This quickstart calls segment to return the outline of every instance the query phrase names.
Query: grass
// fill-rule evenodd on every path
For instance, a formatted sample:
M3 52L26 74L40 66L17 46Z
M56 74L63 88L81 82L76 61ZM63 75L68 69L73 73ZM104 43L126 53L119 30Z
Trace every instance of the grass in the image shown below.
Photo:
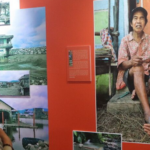
M1 63L0 66L0 70L30 70L30 80L37 79L35 80L39 80L43 78L45 80L47 80L47 72L46 55L44 54L40 54L38 55L13 55L8 57L10 58L7 58L11 61L8 63Z
M94 14L94 24L95 32L100 32L100 30L101 30L108 27L108 11L95 11ZM95 44L101 44L100 37L101 36L95 36Z

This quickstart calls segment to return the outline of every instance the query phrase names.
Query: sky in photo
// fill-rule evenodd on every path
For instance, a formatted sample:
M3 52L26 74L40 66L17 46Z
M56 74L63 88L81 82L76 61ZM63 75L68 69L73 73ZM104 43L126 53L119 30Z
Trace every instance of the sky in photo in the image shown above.
M10 0L0 0L0 2L10 2Z
M18 0L12 0L14 1L10 1L10 25L4 26L0 26L1 33L0 34L10 35L14 35L13 39L12 40L13 48L26 48L35 47L46 46L46 32L45 13L45 7L34 8L22 9L17 9L19 3Z
M0 81L8 81L17 80L21 77L26 74L29 74L29 70L19 70L17 71L0 71Z
M14 108L16 110L30 109L33 108L48 108L47 92L47 86L45 85L39 86L35 85L31 85L33 86L30 86L30 97L28 98L0 98L0 100L4 101L6 103L10 106Z

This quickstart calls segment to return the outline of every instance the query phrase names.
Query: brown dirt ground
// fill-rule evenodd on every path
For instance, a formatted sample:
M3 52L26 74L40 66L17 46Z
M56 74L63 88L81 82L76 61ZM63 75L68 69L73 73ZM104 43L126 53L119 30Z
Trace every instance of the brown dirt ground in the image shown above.
M150 143L150 136L149 136L144 132L143 127L145 121L144 120L144 116L142 111L140 109L138 113L128 112L123 112L114 114L106 112L106 107L105 107L97 110L97 132L102 132L117 133L121 133L122 135L122 140L128 142L135 142Z

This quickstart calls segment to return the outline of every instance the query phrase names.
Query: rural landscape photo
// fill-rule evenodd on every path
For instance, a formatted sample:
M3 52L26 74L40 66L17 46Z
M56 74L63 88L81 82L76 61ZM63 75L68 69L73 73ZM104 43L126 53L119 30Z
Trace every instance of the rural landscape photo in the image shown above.
M39 8L35 8L18 10L14 10L11 14L12 18L11 19L11 25L9 26L2 26L2 31L0 37L0 70L30 70L30 85L47 85L46 56L46 40L45 13L45 9L46 8L43 7ZM29 14L31 15L26 15Z
M0 71L0 96L29 96L30 94L30 82L29 84L30 78L29 71L24 71L26 70L22 71L21 70L17 71Z
M13 146L15 150L21 150L30 149L30 147L34 147L34 145L37 149L37 143L43 144L43 148L47 148L47 150L48 150L48 113L47 90L47 86L38 86L32 85L31 88L31 93L30 98L0 98L0 128L2 128L10 138L12 140ZM40 144L39 147L41 146Z

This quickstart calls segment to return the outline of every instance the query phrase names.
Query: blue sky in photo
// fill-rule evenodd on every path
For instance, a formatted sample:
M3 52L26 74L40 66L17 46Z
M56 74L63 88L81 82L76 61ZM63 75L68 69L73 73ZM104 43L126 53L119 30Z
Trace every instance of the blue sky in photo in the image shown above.
M0 26L0 30L1 30L0 34L13 35L14 35L14 38L12 40L13 48L26 48L35 47L46 46L46 31L45 12L45 7L40 7L36 8L20 9L10 9L10 25L4 26Z
M29 70L18 70L16 71L0 71L0 81L8 81L17 80L21 77L26 74L29 74Z
M10 0L0 0L0 2L10 2Z
M16 110L30 109L33 108L48 108L47 90L47 86L45 85L40 86L38 85L31 85L30 88L30 97L28 98L0 98L3 101Z

